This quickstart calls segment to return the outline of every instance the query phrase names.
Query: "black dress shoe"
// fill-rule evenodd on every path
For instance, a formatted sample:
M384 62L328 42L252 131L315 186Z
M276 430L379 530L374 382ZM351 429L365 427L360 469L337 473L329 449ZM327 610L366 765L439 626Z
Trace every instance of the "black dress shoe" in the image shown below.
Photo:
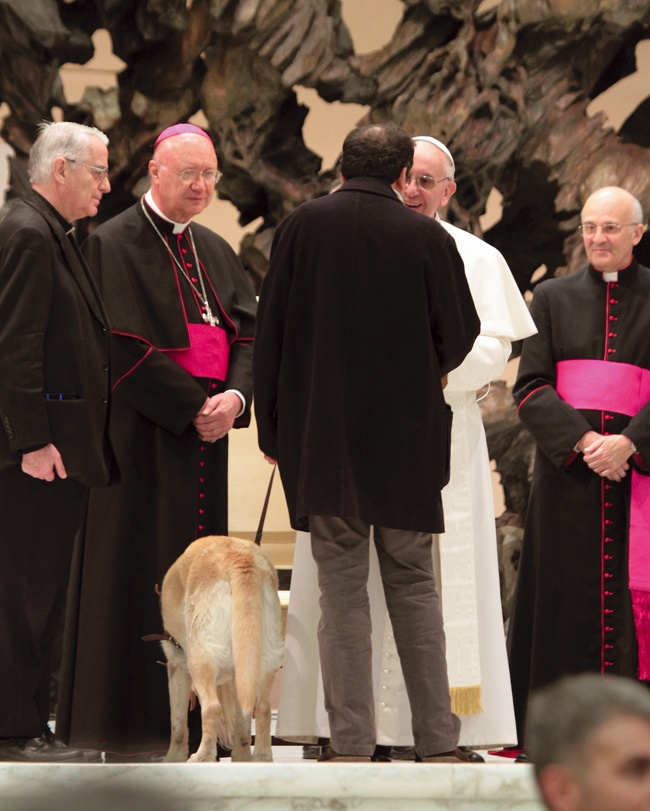
M317 762L356 762L371 763L371 756L345 755L336 752L329 746L327 746L317 760Z
M474 750L467 747L462 746L458 748L466 754L469 762L476 763L484 763L485 761L484 757Z
M516 763L531 763L527 752L524 748L517 756L514 761Z
M391 760L416 761L416 754L414 746L393 746L390 750L390 756Z
M463 763L484 762L482 758L478 761L470 759L468 752L459 747L454 750L433 755L423 757L417 761L419 762L426 763L449 763L456 764Z
M102 753L96 750L70 748L57 739L49 730L38 738L0 738L0 761L43 763L59 762L64 763L102 763Z

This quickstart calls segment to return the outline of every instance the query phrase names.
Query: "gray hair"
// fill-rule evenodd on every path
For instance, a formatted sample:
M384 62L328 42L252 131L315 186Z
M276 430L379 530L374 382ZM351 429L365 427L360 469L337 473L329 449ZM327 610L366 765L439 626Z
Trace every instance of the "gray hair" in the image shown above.
M88 142L91 137L97 137L104 145L108 145L108 138L103 132L96 128L72 122L43 122L39 127L39 134L30 151L28 165L29 180L32 184L45 183L50 179L54 160L59 156L70 160L83 160L87 153Z
M537 776L549 764L579 765L582 748L596 728L612 718L623 715L633 716L650 722L650 690L632 679L619 676L608 676L607 681L600 675L591 673L565 677L534 694L529 704L526 727L526 742Z

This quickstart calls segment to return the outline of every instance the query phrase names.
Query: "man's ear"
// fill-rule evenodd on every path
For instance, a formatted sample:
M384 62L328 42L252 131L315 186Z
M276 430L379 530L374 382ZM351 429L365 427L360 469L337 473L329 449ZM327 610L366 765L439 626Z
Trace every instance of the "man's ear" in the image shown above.
M396 181L392 185L392 187L401 194L403 194L407 184L406 178L409 170L405 165L402 170L399 176Z
M149 174L152 180L157 182L159 175L159 168L158 164L154 158L149 161L148 168Z
M642 223L636 225L633 234L633 245L637 245L640 241L643 236L645 229L645 225Z
M57 184L61 184L65 182L66 171L74 171L68 165L68 161L62 157L56 157L52 164L52 170L51 174L52 178Z
M576 811L581 808L582 786L576 774L566 766L558 764L550 764L542 769L538 779L541 794L550 811Z
M446 206L451 198L455 192L457 188L457 184L452 180L446 181L445 190L444 194L439 205L441 207Z

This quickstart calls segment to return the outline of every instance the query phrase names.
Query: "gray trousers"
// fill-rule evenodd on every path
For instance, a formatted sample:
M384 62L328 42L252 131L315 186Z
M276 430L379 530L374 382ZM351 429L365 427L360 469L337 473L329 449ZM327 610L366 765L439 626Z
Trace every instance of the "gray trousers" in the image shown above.
M312 514L309 518L313 554L318 570L321 616L318 635L325 701L329 719L332 749L339 754L362 756L371 755L375 747L376 730L372 672L371 625L367 586L369 566L369 524L357 520ZM423 757L455 749L459 740L460 720L452 713L445 655L445 640L441 609L433 575L431 534L375 527L374 537L388 610L411 708L414 743L417 753Z

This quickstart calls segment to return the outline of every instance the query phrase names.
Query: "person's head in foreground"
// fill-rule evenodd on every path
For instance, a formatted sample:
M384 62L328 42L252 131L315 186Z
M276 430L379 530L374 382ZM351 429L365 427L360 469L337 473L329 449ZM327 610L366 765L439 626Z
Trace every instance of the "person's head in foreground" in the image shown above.
M361 126L351 131L346 137L343 144L340 167L341 176L345 181L358 177L370 177L382 179L396 185L399 191L403 191L406 175L413 163L413 143L409 135L391 123Z
M527 743L542 797L550 811L639 811L650 808L650 693L647 687L630 679L612 676L606 680L598 674L584 674L564 678L535 694L531 700L527 717Z

